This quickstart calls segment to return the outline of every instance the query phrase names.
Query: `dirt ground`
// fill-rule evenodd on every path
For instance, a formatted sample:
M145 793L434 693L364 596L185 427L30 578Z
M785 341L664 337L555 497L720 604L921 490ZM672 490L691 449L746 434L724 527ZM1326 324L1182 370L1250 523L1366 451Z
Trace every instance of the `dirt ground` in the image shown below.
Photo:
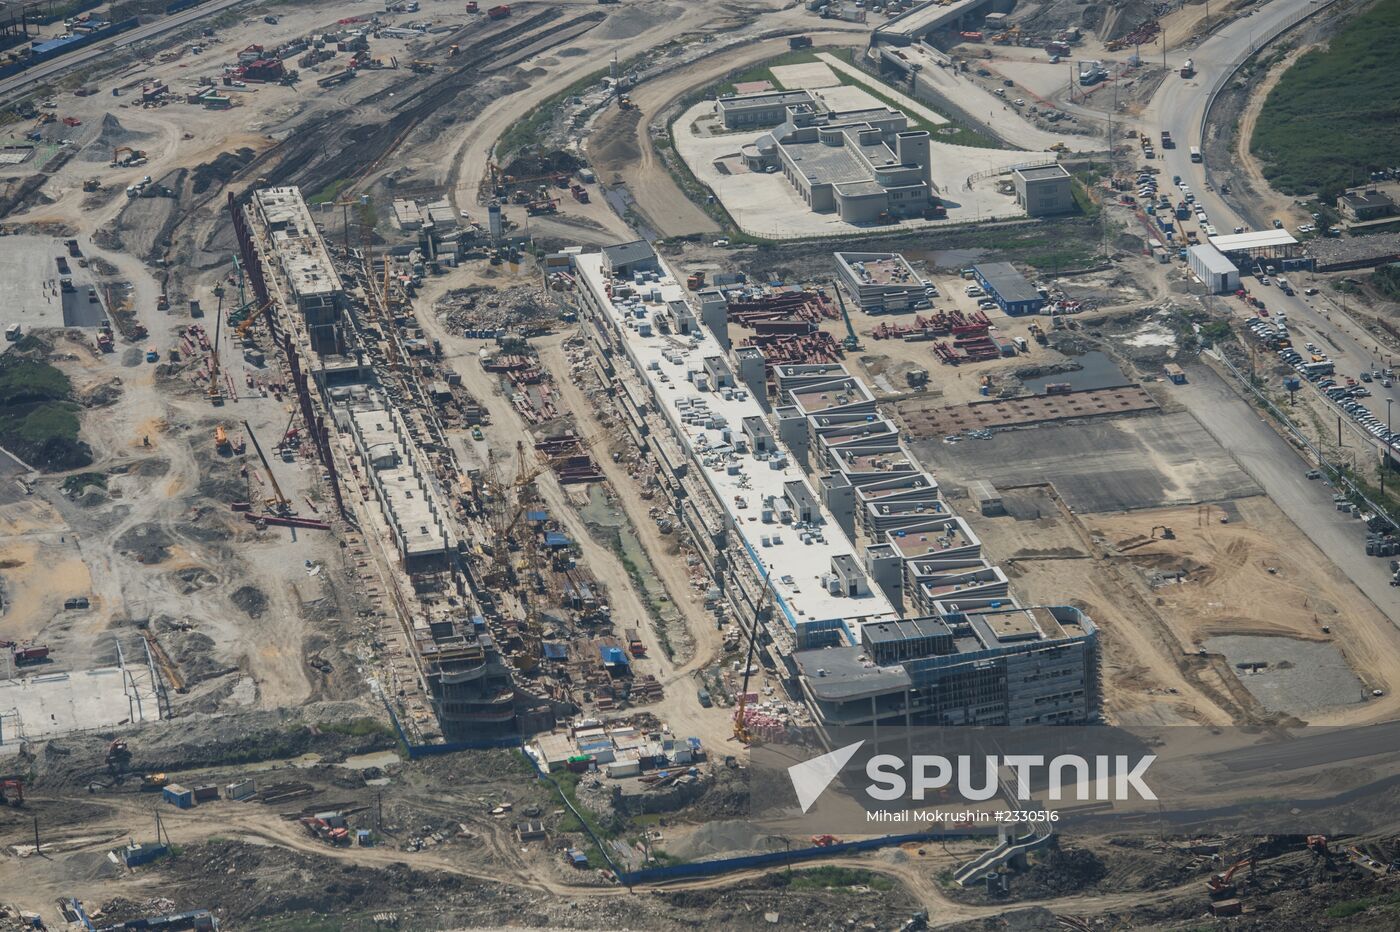
M1011 516L987 518L965 508L962 512L982 539L991 560L1004 568L1015 590L1030 602L1062 599L1065 593L1099 625L1104 645L1105 715L1122 724L1243 723L1273 718L1243 689L1223 658L1198 656L1202 640L1218 634L1261 633L1336 644L1364 682L1386 690L1385 698L1309 717L1311 724L1383 719L1394 712L1389 688L1400 644L1393 628L1354 586L1327 570L1328 562L1269 499L1256 496L1224 504L1148 510L1116 515L1075 515L1065 509L1047 486L1005 491ZM1172 527L1175 539L1161 540L1160 526Z

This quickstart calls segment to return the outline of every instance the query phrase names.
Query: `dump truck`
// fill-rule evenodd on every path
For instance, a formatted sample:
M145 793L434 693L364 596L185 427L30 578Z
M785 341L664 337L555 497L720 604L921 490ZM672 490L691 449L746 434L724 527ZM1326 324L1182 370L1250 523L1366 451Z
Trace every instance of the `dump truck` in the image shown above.
M795 36L789 38L789 48L795 50L813 47L813 42L812 37L805 35Z
M578 184L573 184L570 188L571 193L577 202L585 204L590 202L590 196L587 190L582 186Z
M508 17L510 13L510 7L507 5L498 5L487 10L487 15L490 20L499 20Z

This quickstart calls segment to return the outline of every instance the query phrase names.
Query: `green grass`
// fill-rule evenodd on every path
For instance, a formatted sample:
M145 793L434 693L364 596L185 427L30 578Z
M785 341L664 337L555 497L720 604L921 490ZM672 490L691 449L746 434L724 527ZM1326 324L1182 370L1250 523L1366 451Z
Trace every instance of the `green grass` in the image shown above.
M1393 300L1400 301L1400 263L1392 263L1378 268L1370 277L1371 283L1387 297Z
M73 495L79 495L89 486L104 490L107 488L107 477L104 473L90 472L84 472L67 477L60 486L65 493Z
M810 891L859 886L864 886L878 891L885 892L895 889L895 884L892 880L869 871L831 866L826 866L813 869L797 871L773 876L779 878L778 885L794 891Z
M1396 151L1400 149L1400 68L1395 68L1395 49L1400 43L1400 0L1381 0L1372 9L1351 21L1330 43L1329 48L1304 54L1285 74L1267 98L1251 140L1251 150L1262 162L1265 176L1276 189L1291 195L1316 193L1330 200L1349 186L1367 182L1371 170L1393 164Z
M308 205L315 206L336 201L341 191L351 183L351 178L342 178L329 183L314 194L307 200Z
M361 737L380 736L386 738L393 738L395 733L391 726L386 723L370 717L360 717L344 722L320 722L317 727L323 732L333 733L350 737Z
M496 161L504 166L513 155L523 150L540 144L543 140L543 131L551 121L559 106L570 97L575 96L597 84L610 73L610 67L605 67L584 76L531 109L524 117L516 122L501 136L496 145Z
M47 363L10 354L0 360L0 443L33 466L49 471L77 469L89 465L92 461L90 449L79 440L79 406L69 400L72 385L63 373Z
M1345 901L1330 906L1326 911L1327 917L1335 919L1345 919L1370 910L1377 907L1386 907L1400 904L1400 894L1389 894L1389 895Z
M772 68L787 65L816 62L820 60L817 56L817 52L834 52L838 50L828 48L793 50L749 68L730 77L707 92L707 96L720 96L737 93L736 88L737 84L763 80L769 81L775 88L781 88L782 84L773 75Z

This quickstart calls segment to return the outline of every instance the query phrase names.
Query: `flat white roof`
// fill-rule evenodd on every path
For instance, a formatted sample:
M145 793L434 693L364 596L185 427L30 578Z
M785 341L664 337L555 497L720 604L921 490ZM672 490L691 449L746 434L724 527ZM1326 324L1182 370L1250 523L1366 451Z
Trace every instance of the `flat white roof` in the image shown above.
M770 497L784 503L784 485L795 481L812 491L799 464L772 436L781 456L761 459L751 451L740 454L734 449L733 440L744 437L744 420L757 417L773 432L759 403L740 382L726 396L713 384L702 390L688 377L691 372L705 373L704 359L727 355L707 329L687 338L663 334L653 324L644 336L639 325L647 323L671 301L684 300L685 292L662 260L659 281L633 286L632 279L619 279L610 298L601 253L589 253L576 258L578 274L603 307L641 377L646 381L658 408L683 443L693 471L700 473L742 538L744 547L760 575L767 573L777 602L792 624L843 619L858 638L858 623L898 617L893 607L872 583L869 595L858 597L830 594L822 579L832 572L832 558L847 557L864 566L854 546L813 491L811 498L819 504L821 541L802 541L803 532L792 525L763 522L764 502Z
M1223 252L1297 244L1297 239L1285 230L1269 229L1237 234L1209 237L1209 243Z
M1200 244L1190 247L1190 254L1196 257L1205 269L1213 274L1226 274L1238 271L1237 267L1218 250L1209 244Z

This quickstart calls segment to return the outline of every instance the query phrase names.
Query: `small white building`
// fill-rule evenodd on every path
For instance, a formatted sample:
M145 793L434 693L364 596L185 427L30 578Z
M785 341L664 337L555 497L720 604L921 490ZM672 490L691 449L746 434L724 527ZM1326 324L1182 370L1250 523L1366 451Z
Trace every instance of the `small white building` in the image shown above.
M1207 287L1212 294L1232 293L1240 288L1239 270L1222 253L1210 244L1199 244L1188 249L1188 263L1191 270Z

